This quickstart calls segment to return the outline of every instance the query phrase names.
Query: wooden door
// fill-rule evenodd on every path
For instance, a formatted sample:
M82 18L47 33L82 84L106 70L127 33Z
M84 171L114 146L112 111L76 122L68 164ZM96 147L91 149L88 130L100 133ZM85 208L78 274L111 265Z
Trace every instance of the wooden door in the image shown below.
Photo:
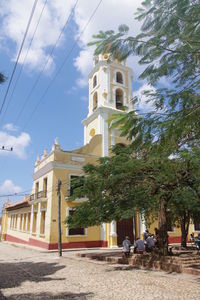
M129 238L131 242L132 245L134 242L133 224L133 218L132 218L124 220L118 221L117 222L117 242L118 246L122 246L122 243L126 236L129 236Z

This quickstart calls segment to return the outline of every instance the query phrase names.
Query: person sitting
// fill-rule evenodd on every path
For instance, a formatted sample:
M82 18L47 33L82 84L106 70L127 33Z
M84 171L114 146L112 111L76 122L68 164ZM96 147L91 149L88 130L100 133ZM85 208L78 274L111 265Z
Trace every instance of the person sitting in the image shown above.
M190 236L190 243L194 245L195 243L194 233L191 233Z
M147 238L149 235L149 230L148 232L147 228L143 234L143 241L145 242Z
M145 248L144 241L139 238L137 238L134 245L134 253L138 253L143 254L143 253L145 250Z
M124 241L123 242L123 252L126 258L128 258L130 254L130 251L131 243L128 236L126 236Z
M151 252L153 249L155 245L155 241L153 236L148 236L148 238L146 240L146 252Z
M200 232L197 237L195 239L195 243L197 247L198 250L200 250Z

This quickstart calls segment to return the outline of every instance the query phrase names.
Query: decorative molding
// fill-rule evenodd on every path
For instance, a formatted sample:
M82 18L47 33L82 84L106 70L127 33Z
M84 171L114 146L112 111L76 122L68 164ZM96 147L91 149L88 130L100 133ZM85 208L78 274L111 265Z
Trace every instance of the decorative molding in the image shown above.
M71 160L74 161L81 162L85 162L85 158L81 157L72 156Z
M78 170L82 170L82 165L76 165L68 163L65 163L53 161L48 163L42 168L33 174L33 179L34 181L45 175L55 169L65 169Z

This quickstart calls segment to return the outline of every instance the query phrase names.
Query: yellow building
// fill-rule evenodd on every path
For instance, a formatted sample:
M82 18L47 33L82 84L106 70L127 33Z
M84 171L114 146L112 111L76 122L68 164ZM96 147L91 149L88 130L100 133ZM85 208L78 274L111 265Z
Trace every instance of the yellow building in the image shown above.
M129 235L133 243L134 236L140 236L145 229L145 226L138 213L133 219L125 220L119 222L113 221L109 224L101 224L101 226L97 226L86 228L68 229L64 223L65 217L72 213L76 206L82 201L86 201L86 199L78 199L72 203L68 198L73 191L70 185L72 179L78 176L83 176L83 166L88 163L94 163L102 156L108 156L112 146L118 143L123 144L128 143L125 138L120 137L116 129L110 128L107 122L108 118L114 113L121 112L122 106L126 106L128 111L133 110L132 95L132 82L133 76L131 68L127 67L125 62L112 61L112 58L107 55L100 55L94 59L94 66L89 75L89 106L87 118L83 120L84 130L84 144L81 148L71 151L64 151L56 138L50 153L45 150L42 157L37 158L34 169L32 194L21 201L14 204L9 204L3 209L2 228L2 239L9 241L22 243L49 249L57 249L58 245L57 190L57 182L59 178L62 182L61 189L61 211L62 233L62 248L92 247L114 247L121 244L125 236ZM169 235L173 237L175 242L180 240L180 232L176 227Z

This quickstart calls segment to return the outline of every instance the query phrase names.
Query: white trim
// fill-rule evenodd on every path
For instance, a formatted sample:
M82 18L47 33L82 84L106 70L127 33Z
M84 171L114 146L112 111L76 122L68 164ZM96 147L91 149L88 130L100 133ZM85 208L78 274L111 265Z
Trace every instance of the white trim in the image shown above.
M69 189L68 190L72 189L71 188L71 178L72 176L79 177L83 177L86 175L84 173L80 174L73 173L69 173L68 176L68 187Z
M101 119L102 125L101 123L102 127L102 155L103 157L108 156L109 152L108 154L108 137L109 139L108 134L108 123L106 121L108 118L108 114L106 113L105 112L102 116L102 121Z
M85 162L85 158L84 157L72 156L71 160L73 161L80 162Z
M73 237L71 238L76 237L87 237L88 233L88 229L86 228L84 228L84 235L69 235L69 229L67 225L66 230L66 237ZM67 207L66 210L66 214L67 218L69 215L69 211L72 211L76 209L75 207L73 208L71 208Z
M100 229L100 231L101 241L105 241L106 239L106 223L102 223Z
M146 229L145 219L144 221L141 215L140 216L140 224L141 226L140 227L142 231L142 234L146 231L147 227Z
M111 220L110 227L110 236L113 237L117 237L116 226L117 225L115 220L113 220L112 222Z
M122 113L126 114L126 112L122 111L120 111L114 107L106 106L102 106L98 107L91 115L88 115L88 117L82 121L82 123L85 127L86 126L94 120L96 119L99 114L104 113L112 114L117 113Z
M111 128L111 147L115 145L115 129Z
M110 86L110 65L108 68L108 72L107 79L108 77L107 83L107 87L108 91L107 100L108 103L111 102Z

